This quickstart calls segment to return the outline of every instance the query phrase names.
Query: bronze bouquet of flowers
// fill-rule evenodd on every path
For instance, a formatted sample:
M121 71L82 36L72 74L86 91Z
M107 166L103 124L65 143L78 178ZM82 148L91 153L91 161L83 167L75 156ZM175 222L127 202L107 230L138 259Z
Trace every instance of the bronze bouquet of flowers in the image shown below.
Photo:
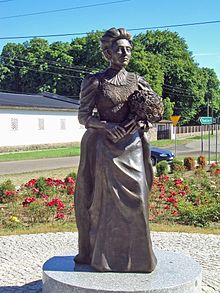
M120 131L127 131L131 133L137 129L136 126L145 129L149 129L150 123L154 123L162 119L163 111L163 107L162 98L150 89L143 89L141 90L137 90L132 94L128 97L128 103L130 111L129 116L128 114L128 119L121 123L117 128L120 128ZM122 137L110 137L110 141L116 142L120 140ZM133 124L135 121L135 127Z
M130 97L129 95L128 101L131 114L137 121L141 121L145 123L149 122L153 123L157 122L162 119L163 111L163 109L162 98L151 90L149 89L146 89L142 90L136 90Z

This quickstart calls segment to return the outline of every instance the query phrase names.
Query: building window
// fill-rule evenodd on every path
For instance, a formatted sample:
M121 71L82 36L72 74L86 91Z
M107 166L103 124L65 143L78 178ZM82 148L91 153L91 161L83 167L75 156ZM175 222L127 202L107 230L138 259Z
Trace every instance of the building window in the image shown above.
M18 119L16 118L11 118L11 130L16 131L18 130Z
M38 130L44 130L44 119L40 118L38 120Z
M66 128L66 119L60 119L60 128L61 130L65 130Z

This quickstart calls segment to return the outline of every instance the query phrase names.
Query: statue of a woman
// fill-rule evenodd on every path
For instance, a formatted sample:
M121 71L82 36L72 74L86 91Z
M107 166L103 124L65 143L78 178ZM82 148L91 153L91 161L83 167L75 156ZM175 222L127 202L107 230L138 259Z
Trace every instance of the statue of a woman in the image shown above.
M105 58L109 60L110 66L104 71L86 77L82 84L80 97L79 120L87 129L82 139L81 146L81 156L76 186L75 199L76 219L79 235L79 253L74 260L79 263L89 264L99 271L132 272L152 272L156 265L156 259L152 249L148 220L148 198L153 179L152 166L150 160L149 146L144 135L143 126L146 121L142 123L131 115L131 108L128 101L130 96L137 90L146 90L156 95L145 80L134 73L129 73L125 69L129 62L132 48L131 35L124 29L112 28L105 33L101 40L101 45ZM161 98L159 103L162 109L162 103Z

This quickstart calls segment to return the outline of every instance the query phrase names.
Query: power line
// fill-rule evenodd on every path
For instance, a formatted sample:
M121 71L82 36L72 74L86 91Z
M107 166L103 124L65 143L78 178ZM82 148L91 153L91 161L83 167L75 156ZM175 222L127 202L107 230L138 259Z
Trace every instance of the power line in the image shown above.
M167 25L157 26L150 27L136 28L129 29L130 31L141 30L145 30L154 29L163 28L180 27L189 26L202 25L211 24L220 23L220 20L215 20L211 21L197 22L190 23L176 24Z
M190 26L203 25L220 23L220 20L215 20L211 21L199 22L191 23L175 24L158 26L146 27L136 28L132 28L128 29L128 31L132 31L157 29L166 28L179 27ZM76 36L85 35L89 33L87 32L74 32L76 33L71 33L55 34L37 35L18 36L12 36L0 37L0 40L15 39L27 39L39 37L43 37L47 38L52 37L59 37L72 36Z
M173 88L173 90L166 88L164 88L164 90L167 94L168 92L168 95L175 95L183 97L192 97L196 95L194 93L190 93L180 92L174 89L176 88Z
M20 66L16 65L11 65L12 67L21 68L36 72L44 73L48 74L57 75L63 77L68 77L73 78L80 79L82 80L83 78L82 77L70 75L57 73L54 72L41 70L33 69L29 67Z
M58 69L71 71L86 74L90 74L91 72L92 71L88 71L80 69L79 70L76 66L76 70L74 67L71 66L61 65L65 63L61 63L57 65L59 66L52 65L50 65L54 63L57 64L57 61L48 60L44 59L37 60L38 63L34 63L23 59L12 58L10 57L2 56L0 59L7 59L9 60L16 61L33 65L44 65L43 62L45 62L51 67ZM42 63L39 63L40 62Z
M163 86L165 86L165 87L173 89L174 88L178 90L183 91L189 92L190 91L186 88L181 87L177 86L173 87L173 86L166 83L165 82Z
M184 96L188 96L193 97L191 96L195 95L186 88L183 88L176 86L175 87L168 84L163 84L163 89L170 94ZM51 74L56 75L60 75L64 77L68 77L82 79L82 77L69 75L60 73L57 73L49 71L34 69L27 66L22 66L11 64L7 65L10 66L19 68L23 68L34 71L39 72ZM58 63L55 61L51 61L43 59L40 60L40 62L44 61L48 63L50 67L52 67L56 69L67 70L84 74L88 74L92 73L91 71L79 70L72 69L72 67L66 66L68 67L63 66L63 68L59 67L59 64L58 66L50 65L50 62L53 62ZM0 57L1 60L1 58L3 59L5 58L10 60L17 61L25 63L32 65L44 65L41 63L42 64L39 63L35 64L29 61L28 61L21 59L6 57Z
M0 20L16 18L24 17L29 16L40 15L45 14L54 13L73 10L88 8L93 7L109 5L114 4L126 2L130 1L132 0L118 0L120 1L115 1L100 3L92 4L88 5L78 6L74 7L66 8L51 10L44 11L38 12L29 13L25 14L12 15L10 16L0 17Z
M177 86L171 86L167 84L163 84L163 88L166 89L164 90L170 92L174 94L178 94L182 95L191 96L191 97L197 95L191 91L191 92L186 88L181 88Z
M33 93L27 92L22 92L10 90L2 89L0 87L0 92L11 93L19 94L34 95L40 95L44 93L35 93L31 92ZM79 98L79 95L69 95L66 97L71 98ZM46 92L46 93L53 94L55 93Z
M3 0L1 1L0 2L1 3L13 1L15 0Z

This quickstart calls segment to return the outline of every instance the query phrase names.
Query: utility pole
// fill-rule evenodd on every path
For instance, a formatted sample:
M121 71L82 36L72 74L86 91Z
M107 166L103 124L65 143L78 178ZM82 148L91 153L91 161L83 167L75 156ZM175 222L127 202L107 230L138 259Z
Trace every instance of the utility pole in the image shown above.
M211 136L210 129L210 125L208 125L208 161L210 165L210 160L211 162L210 158L211 144ZM209 105L210 101L208 96L207 105L207 117L211 116L210 115L210 103Z

